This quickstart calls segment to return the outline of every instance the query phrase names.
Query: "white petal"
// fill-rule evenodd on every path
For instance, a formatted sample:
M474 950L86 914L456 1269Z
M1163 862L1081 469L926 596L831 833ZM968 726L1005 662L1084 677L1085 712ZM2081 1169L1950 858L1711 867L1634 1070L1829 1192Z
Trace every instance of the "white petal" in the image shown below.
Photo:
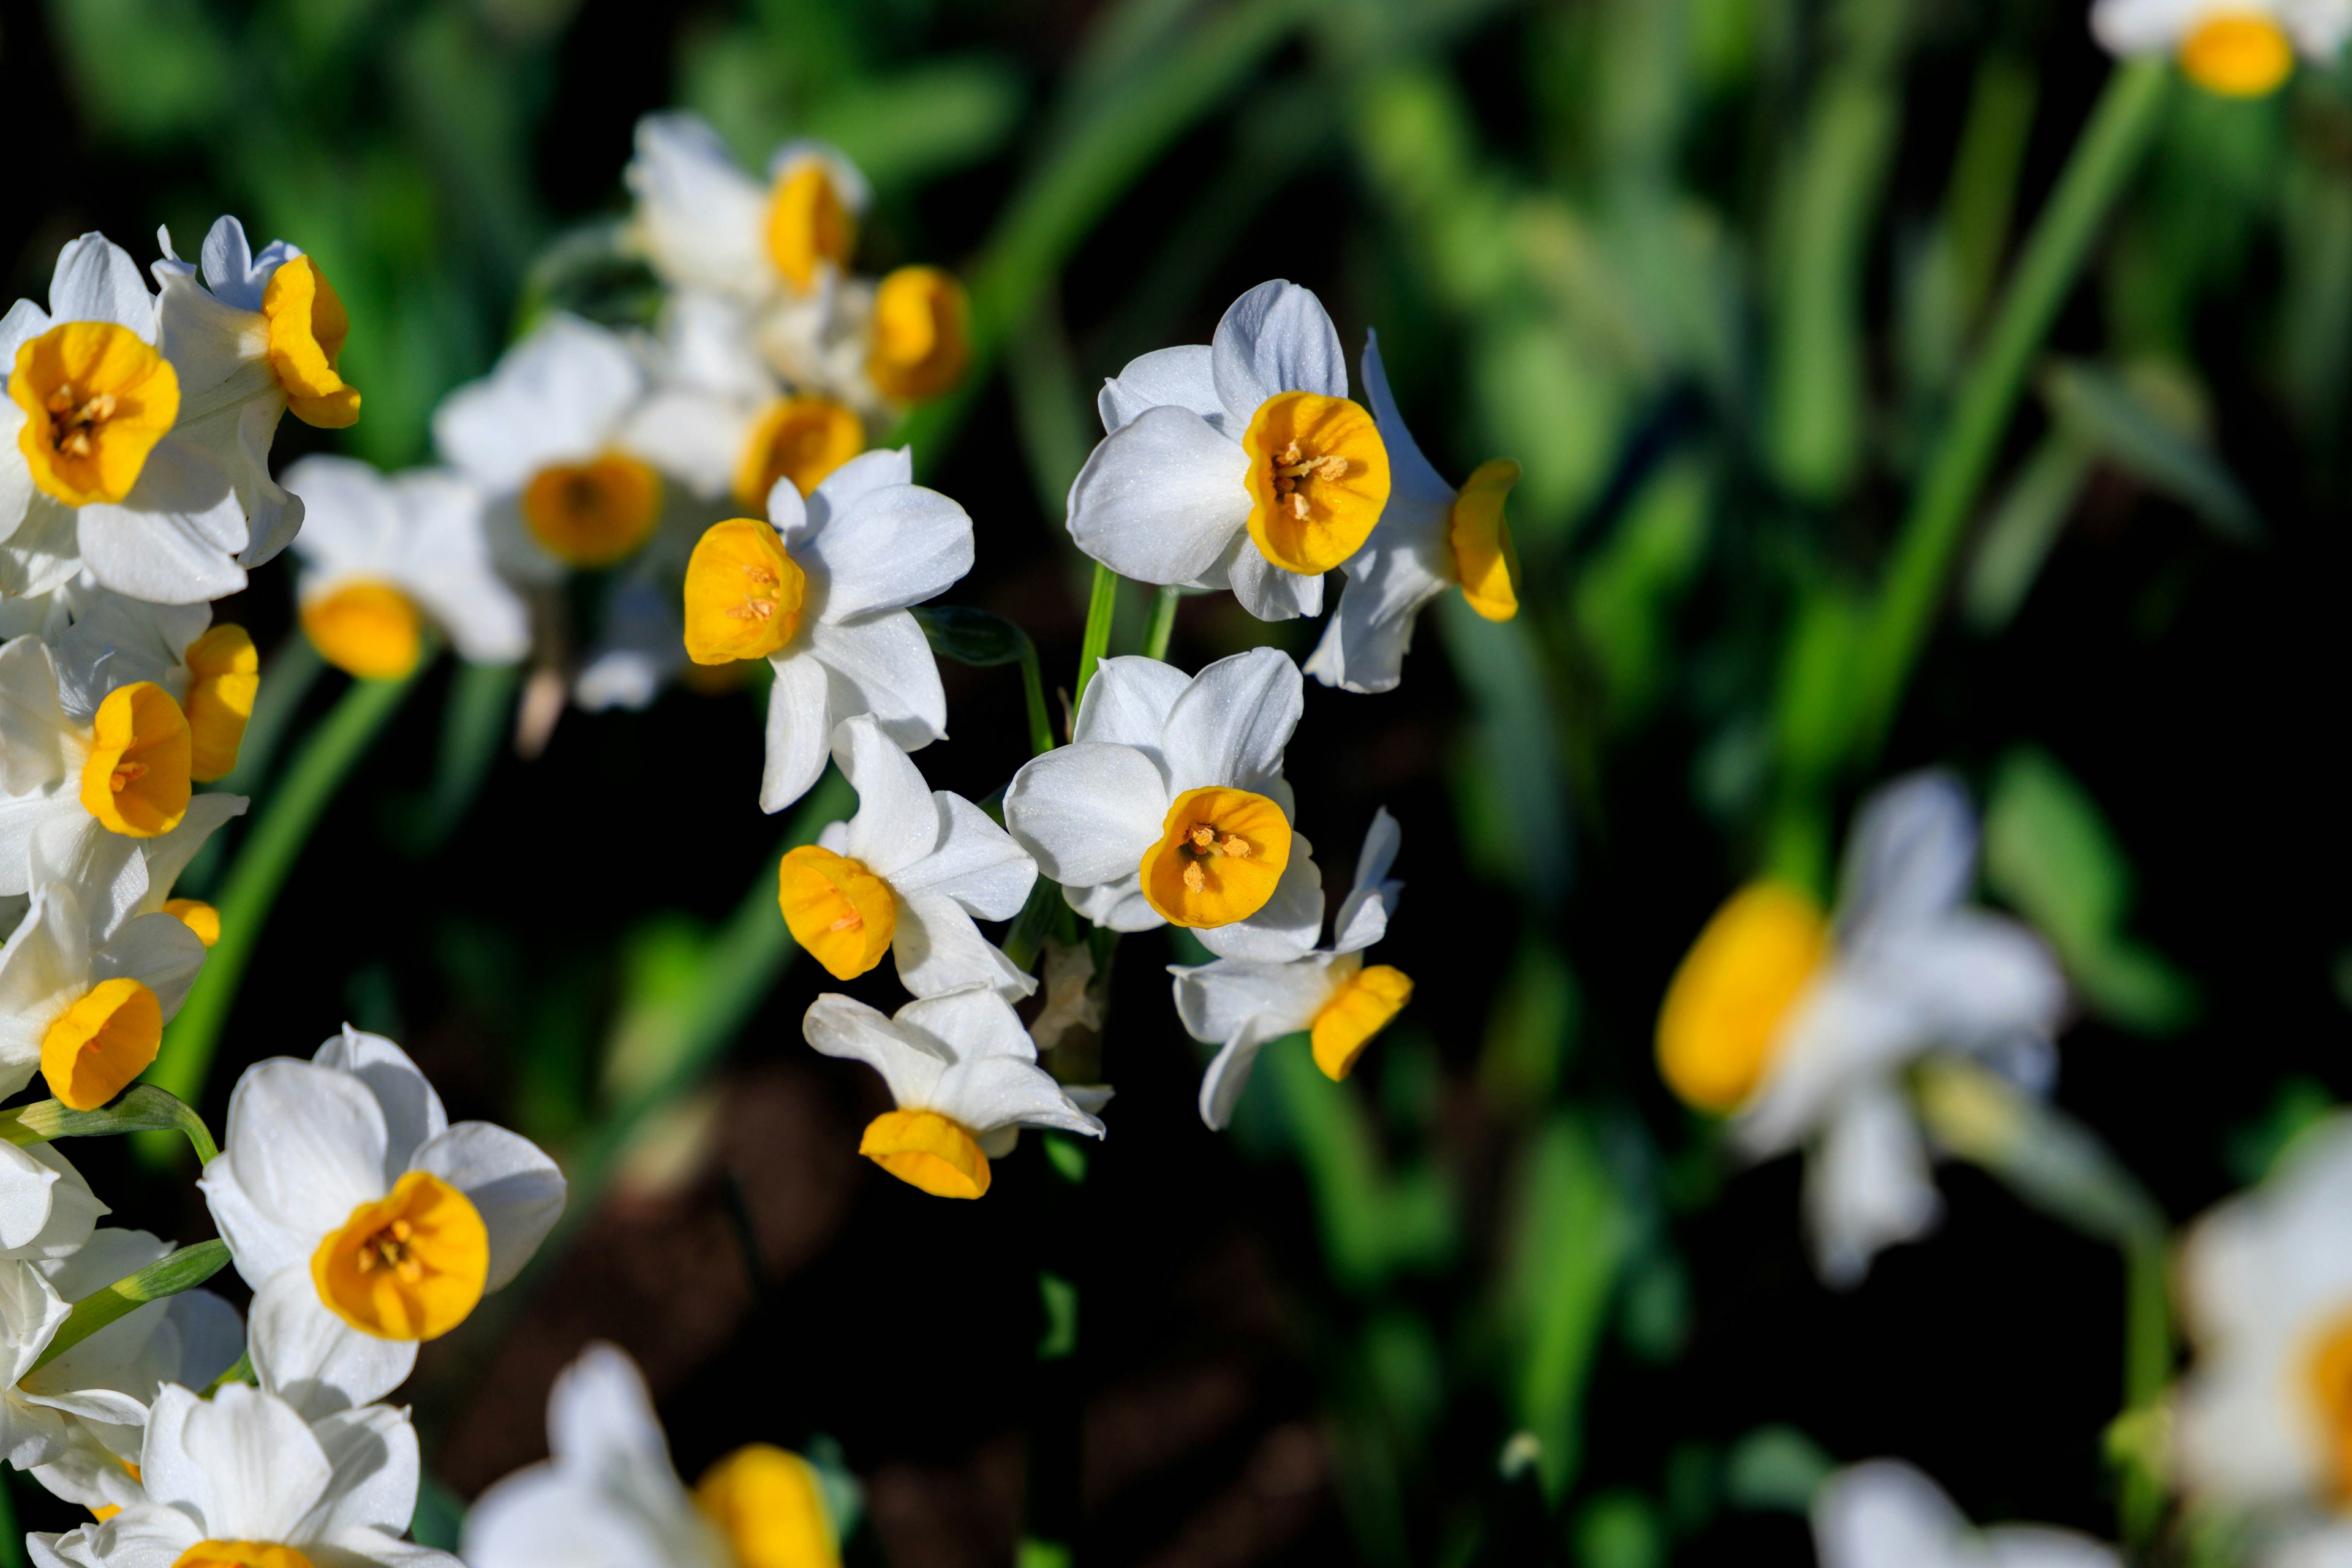
M1849 940L1931 919L1957 906L1966 896L1974 879L1979 834L1976 817L1960 781L1946 771L1932 770L1906 776L1875 791L1858 810L1849 837L1841 878L1840 925Z
M0 1372L11 1388L26 1374L72 1310L36 1266L26 1260L0 1258ZM28 1462L13 1451L8 1458L21 1466ZM29 1462L45 1462L47 1455Z
M813 786L824 769L830 731L827 670L806 648L772 658L773 675L766 717L764 758L759 805L763 812L775 813L794 803Z
M226 1152L206 1164L198 1184L223 1239L229 1245L233 1263L248 1286L258 1290L280 1273L296 1270L307 1285L309 1262L320 1237L315 1233L299 1229L261 1215L238 1178L233 1156Z
M79 509L78 535L82 562L100 584L118 593L160 604L189 604L223 597L246 586L247 576L236 558L248 542L246 516L219 462L190 443L166 438L152 448L130 495L120 504L93 503Z
M835 762L858 795L858 811L845 825L844 852L865 864L874 873L895 882L896 876L930 854L939 842L942 823L918 764L887 737L872 716L860 714L843 721L833 731L832 751Z
M670 1462L666 1437L639 1371L624 1352L604 1342L592 1342L556 1379L549 1398L548 1432L551 1450L560 1465L585 1472L603 1474L650 1466L668 1474Z
M248 1345L260 1384L311 1418L380 1400L406 1380L416 1360L417 1342L386 1339L354 1329L320 1301L305 1259L303 1266L283 1268L256 1293L250 1310Z
M48 1224L52 1207L52 1192L61 1173L13 1144L0 1143L0 1250L12 1254L31 1243Z
M639 228L657 271L677 283L720 289L740 298L755 298L772 285L773 271L764 253L765 188L739 167L715 132L697 115L672 112L646 115L636 123L634 157L625 170L626 184L638 201Z
M1154 406L1171 405L1190 409L1223 433L1226 411L1218 398L1212 368L1212 350L1206 345L1186 345L1153 351L1130 361L1116 378L1107 379L1097 399L1097 408L1107 434L1115 432Z
M160 912L137 916L125 922L91 957L91 975L100 981L123 975L140 981L154 993L167 1022L178 1013L205 963L206 949L192 930L174 916Z
M1101 1122L1076 1109L1049 1075L1035 1065L1035 1047L1004 997L983 986L977 985L908 1003L892 1020L908 1038L924 1042L956 1058L935 1088L931 1107L979 1135L1013 1125L1049 1127L1101 1136Z
M2066 989L2056 961L2036 934L2015 921L1978 910L1961 909L1921 923L1869 927L1874 939L1847 958L1846 966L1860 982L1877 988L1908 1014L1920 1043L1989 1051L2018 1039L2046 1039L2057 1026L2066 1004Z
M1940 1219L1941 1205L1929 1175L1927 1154L1916 1125L1898 1089L1881 1082L1858 1089L1835 1113L1806 1165L1805 1194L1808 1226L1817 1268L1826 1282L1843 1289L1860 1283L1875 1254L1885 1247L1923 1236Z
M1187 675L1171 664L1136 655L1101 659L1079 702L1073 735L1075 741L1108 742L1134 746L1160 760L1162 735L1175 703L1191 683Z
M28 1158L57 1173L58 1179L48 1191L48 1214L37 1234L12 1250L26 1259L66 1259L85 1249L94 1232L97 1221L110 1212L109 1205L99 1200L81 1173L54 1144L37 1144L22 1150Z
M771 519L794 547L836 526L854 527L847 520L870 498L897 488L912 486L913 471L910 447L877 447L862 453L833 470L805 500L805 523L796 528L772 509Z
M213 391L268 354L267 321L252 310L234 306L215 296L194 279L184 275L163 277L156 308L160 349L178 374L184 414L187 405Z
M1236 300L1222 318L1212 341L1213 384L1237 437L1265 401L1282 391L1304 391L1334 397L1348 396L1347 367L1337 331L1314 292L1278 279L1257 286Z
M1221 957L1278 963L1301 957L1314 948L1322 925L1323 904L1319 869L1314 861L1310 844L1303 835L1294 834L1290 855L1276 888L1268 902L1248 919L1220 927L1199 929L1193 933L1210 952Z
M103 1524L89 1528L88 1555L83 1562L106 1568L170 1568L187 1549L196 1544L202 1533L180 1510L149 1504L131 1506Z
M128 328L151 346L156 340L156 302L133 259L102 235L92 231L71 241L61 250L53 273L49 292L51 317L58 321L81 321L109 322Z
M61 740L68 724L58 701L58 679L52 652L40 637L26 634L0 645L0 793L21 796L45 788L63 776L64 765Z
M598 1479L570 1474L545 1464L528 1467L490 1486L466 1511L461 1544L464 1562L472 1568L701 1568L701 1564L726 1562L720 1543L701 1539L707 1528L686 1515L682 1493L680 1514L676 1520L653 1517L628 1505L635 1500L634 1492L613 1493Z
M283 477L286 488L304 500L306 524L297 542L297 552L305 563L330 577L356 574L388 574L396 557L401 523L391 482L373 466L351 458L311 454L290 465Z
M378 1529L395 1536L407 1531L414 1515L421 1472L416 1434L404 1414L379 1405L330 1415L310 1428L332 1468L332 1478L324 1494L290 1534L295 1541L330 1542L358 1530Z
M805 565L812 561L822 570L822 619L835 623L878 610L898 609L938 595L969 573L974 562L972 522L965 509L943 494L909 483L877 489L856 498L822 527L796 554Z
M387 1037L358 1030L346 1023L342 1030L321 1044L311 1059L318 1066L355 1077L374 1098L383 1116L386 1137L382 1179L387 1190L409 1167L415 1152L448 1127L446 1110L436 1092L406 1052Z
M488 1234L489 1256L487 1289L498 1289L511 1280L531 1257L562 1213L567 1184L552 1160L522 1136L489 1123L472 1121L453 1125L417 1152L414 1167L437 1175L466 1194L479 1212Z
M908 612L884 611L845 623L820 622L807 627L809 652L827 671L827 710L832 723L859 713L872 713L891 741L904 750L915 751L946 735L946 703L937 663L919 625Z
M898 1106L930 1108L934 1090L950 1063L947 1055L927 1043L917 1041L875 1008L839 994L824 994L814 999L803 1017L803 1035L809 1044L821 1054L864 1062L881 1073Z
M1200 966L1171 966L1175 1005L1181 1021L1192 1037L1213 1045L1246 1033L1262 1041L1307 1028L1332 994L1360 968L1355 962L1336 965L1328 955L1314 954L1296 962L1276 963L1222 960Z
M1900 1462L1879 1460L1851 1467L1829 1477L1816 1493L1811 1510L1814 1539L1822 1568L1970 1568L1975 1554L1967 1550L1968 1524L1940 1489L1916 1469Z
M1380 527L1387 528L1400 500L1418 501L1443 512L1452 506L1456 490L1444 480L1417 445L1396 405L1374 332L1368 331L1365 347L1360 362L1366 399L1379 428L1389 460L1391 478L1390 510L1383 511Z
M1293 573L1271 564L1244 532L1237 539L1227 565L1229 584L1242 608L1262 621L1280 621L1319 615L1322 609L1324 577Z
M898 899L891 952L901 984L916 997L931 996L976 983L985 984L1014 1000L1033 994L1036 983L980 933L970 914L950 899L933 893Z
M527 656L530 643L530 615L524 602L496 567L488 531L485 500L475 487L457 476L438 470L417 470L398 476L394 489L404 527L396 579L405 584L446 632L461 658L475 663L514 663Z
M1233 656L1206 666L1172 706L1162 741L1172 795L1202 786L1224 785L1263 794L1283 770L1283 751L1303 714L1303 682L1297 666L1279 649L1265 647Z
M1141 892L1139 868L1110 881L1082 887L1066 887L1064 897L1071 909L1092 923L1122 932L1135 932L1155 929L1167 923Z
M926 892L953 900L972 916L988 920L1009 920L1020 912L1038 875L1035 862L988 815L960 795L938 791L928 801L936 823L935 844L920 859L899 869L890 878L894 888L904 897Z
M615 438L620 422L643 391L644 371L617 334L576 317L560 313L548 317L530 336L508 351L489 377L459 388L444 400L432 420L436 444L446 460L493 491L519 490L538 470L550 465L592 459Z
M199 1503L205 1526L216 1539L279 1542L290 1539L301 1519L324 1495L332 1472L320 1444L293 1406L257 1388L233 1382L186 1412L180 1425L178 1447L188 1468L201 1475L201 1491L192 1492L176 1463L160 1479L142 1465L142 1482L159 1501Z
M1068 504L1068 528L1080 551L1130 579L1164 585L1193 584L1222 557L1248 520L1250 502L1244 484L1247 463L1242 447L1190 410L1165 405L1144 412L1096 446L1071 488Z
M1081 888L1135 875L1141 857L1160 834L1172 795L1151 758L1131 746L1085 742L1058 748L1023 765L1005 792L1004 807L1008 831L1047 877L1068 887Z
M158 912L168 899L179 875L215 833L228 821L245 814L251 803L248 797L218 792L194 795L181 824L170 832L140 844L145 872L145 889L140 912ZM100 930L110 930L120 912L100 924Z
M1304 671L1327 685L1359 693L1386 692L1398 686L1421 610L1453 584L1450 560L1442 548L1442 535L1433 542L1412 525L1413 502L1392 500L1365 546L1342 565L1345 579L1336 609Z
M1387 878L1401 846L1401 827L1384 806L1378 809L1360 850L1354 880L1335 919L1333 952L1356 952L1381 940L1403 885Z
M387 1134L383 1110L373 1094L355 1077L284 1057L248 1067L232 1095L226 1147L243 1191L264 1218L319 1238L344 1225L359 1204L378 1200L389 1190L383 1179Z

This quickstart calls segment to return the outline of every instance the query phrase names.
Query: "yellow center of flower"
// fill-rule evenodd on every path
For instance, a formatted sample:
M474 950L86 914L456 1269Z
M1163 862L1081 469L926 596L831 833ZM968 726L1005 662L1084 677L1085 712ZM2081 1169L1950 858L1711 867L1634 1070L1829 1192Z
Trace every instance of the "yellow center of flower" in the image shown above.
M722 665L740 659L764 658L784 647L797 632L806 588L805 574L785 552L775 528L757 519L742 518L716 523L703 534L689 557L684 583L684 643L690 660L699 665Z
M2267 15L2252 10L2220 10L2206 16L2182 39L2179 51L2179 68L2192 80L2208 90L2222 96L2247 98L2265 96L2277 89L2292 71L2294 57L2292 44L2276 22Z
M1269 562L1293 573L1316 575L1337 566L1357 552L1378 521L1390 494L1391 475L1384 446L1370 415L1352 401L1302 392L1285 392L1269 398L1255 411L1242 441L1249 464L1244 483L1252 502L1247 526L1252 539Z
M212 627L188 647L184 659L190 672L184 710L192 734L192 778L196 782L212 782L233 771L258 690L258 660L255 644L244 628L232 623Z
M268 355L272 370L288 394L289 410L304 422L319 427L343 428L357 423L362 395L341 377L337 363L349 333L349 316L341 300L310 257L299 256L278 267L265 289L261 309L268 324Z
M1249 918L1269 901L1287 863L1293 830L1279 806L1265 796L1234 788L1212 786L1189 790L1178 796L1164 817L1162 836L1140 857L1141 889L1151 907L1171 924L1211 929Z
M1326 1002L1311 1023L1310 1040L1314 1060L1326 1076L1335 1081L1345 1079L1369 1044L1399 1013L1412 995L1413 982L1393 966L1377 965L1360 970Z
M379 578L356 578L303 602L299 616L305 634L325 659L358 679L394 679L406 676L416 665L422 649L422 616L414 602L397 587Z
M865 448L864 424L853 411L835 400L815 396L795 396L773 401L755 421L739 462L733 486L736 498L746 509L763 510L772 489L780 479L790 479L802 496L809 495L824 478Z
M160 1042L163 1022L160 1002L151 988L134 979L120 976L100 982L54 1021L44 1037L40 1068L53 1096L74 1110L90 1110L105 1105L154 1060Z
M1736 893L1710 920L1676 971L1661 1008L1657 1029L1659 1070L1671 1089L1690 1106L1717 1113L1741 1105L1761 1082L1780 1045L1784 1020L1829 955L1831 934L1827 921L1810 898L1782 884L1760 881Z
M285 1545L249 1542L204 1541L187 1549L174 1562L172 1568L312 1568L311 1560L299 1549Z
M872 970L888 950L895 930L895 900L890 887L857 860L815 846L803 846L785 853L780 864L779 903L793 937L836 979L846 981Z
M646 462L621 453L608 452L585 464L551 466L536 473L524 490L521 506L528 528L542 546L565 563L584 569L611 565L635 551L652 532L660 512L661 485L657 473Z
M831 1568L840 1561L814 1467L797 1455L769 1444L752 1444L731 1452L708 1469L693 1491L697 1505L727 1539L737 1568Z
M2335 1501L2352 1500L2352 1314L2334 1321L2319 1340L2307 1363L2308 1391L2327 1450L2326 1485Z
M1456 574L1468 605L1484 618L1498 622L1512 619L1518 610L1519 563L1505 511L1506 500L1520 477L1520 465L1508 459L1493 459L1478 467L1462 487L1449 512L1447 541Z
M112 323L71 321L55 327L19 347L9 380L9 395L26 417L17 440L35 482L44 492L69 506L121 501L131 492L153 446L170 430L177 416L180 396L176 370L158 352L128 329Z
M878 392L890 402L909 403L934 398L952 389L961 381L971 359L970 301L961 282L935 267L912 266L896 269L882 279L876 291L867 374Z
M207 949L217 943L221 931L220 915L215 907L201 900L190 899L172 899L165 901L162 911L182 921Z
M84 808L109 830L132 837L152 837L172 831L183 820L191 796L192 740L189 724L178 703L157 683L143 681L117 689L103 700L93 721L91 750L81 772L80 798Z
M899 1179L932 1195L976 1200L988 1191L991 1182L990 1163L969 1131L952 1121L930 1110L899 1110L877 1117L865 1131L858 1152Z
M387 1197L358 1205L345 1225L322 1241L310 1261L313 1279L321 1300L341 1318L361 1331L387 1340L434 1340L465 1320L484 1293L488 1267L488 1233L478 1212L467 1195L428 1172L411 1171L402 1175Z
M796 292L806 292L815 284L822 264L845 265L856 246L856 224L821 160L804 159L791 164L780 174L772 188L767 217L766 243L772 264Z

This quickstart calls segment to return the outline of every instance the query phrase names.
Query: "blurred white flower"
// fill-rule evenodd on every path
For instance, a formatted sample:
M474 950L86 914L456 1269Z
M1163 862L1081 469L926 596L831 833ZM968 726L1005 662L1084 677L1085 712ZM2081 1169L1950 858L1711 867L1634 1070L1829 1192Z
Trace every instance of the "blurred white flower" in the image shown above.
M691 1494L681 1485L640 1373L623 1351L595 1342L558 1376L549 1396L549 1459L512 1474L486 1490L467 1512L461 1552L469 1568L831 1568L839 1562L837 1536L815 1469L796 1455L763 1443L738 1449L714 1465Z
M565 566L599 569L633 554L651 537L662 515L663 486L656 468L625 445L625 426L646 393L648 377L639 356L618 334L576 317L557 312L507 351L488 377L457 388L444 400L432 417L435 442L443 459L478 487L488 499L493 540L507 568L540 581L552 580Z
M0 406L0 594L37 595L50 592L86 570L105 588L159 604L193 604L243 588L249 529L228 469L201 443L177 433L184 394L181 373L158 347L157 302L130 256L94 232L72 241L59 253L47 310L22 300L0 320L0 363L9 367L8 401Z
M1391 493L1390 460L1373 416L1349 400L1347 371L1337 331L1313 291L1276 279L1252 289L1224 312L1211 345L1169 348L1140 356L1103 386L1097 407L1107 432L1073 483L1068 504L1068 530L1082 551L1126 577L1154 584L1231 589L1244 607L1261 619L1278 620L1320 613L1323 574L1354 555L1372 533Z
M1309 1031L1314 1059L1328 1078L1344 1079L1372 1038L1391 1021L1412 994L1412 981L1391 965L1364 966L1362 952L1383 937L1403 884L1387 878L1401 844L1401 828L1383 807L1367 831L1349 893L1338 910L1332 946L1278 963L1224 958L1199 967L1171 966L1178 1015L1194 1039L1221 1047L1203 1077L1198 1104L1204 1123L1215 1130L1226 1126L1264 1045L1292 1033Z
M1314 947L1323 918L1320 877L1307 839L1293 829L1294 792L1282 775L1284 750L1303 711L1303 682L1296 665L1278 649L1260 648L1214 662L1192 678L1160 661L1133 656L1102 660L1080 703L1072 742L1026 763L1007 788L1004 804L1008 830L1086 919L1121 931L1150 930L1166 921L1187 926L1218 956L1276 963L1298 958Z
M306 1061L277 1057L247 1068L232 1095L222 1153L206 1166L200 1185L240 1274L255 1292L250 1315L255 1369L262 1383L310 1415L381 1397L408 1375L419 1341L438 1337L466 1319L481 1297L512 1280L562 1214L566 1184L551 1160L524 1138L486 1122L449 1124L437 1093L394 1042L347 1027Z
M712 289L752 305L781 292L803 295L821 288L845 267L855 249L857 226L871 196L863 174L836 148L810 139L787 142L772 153L765 186L743 171L710 125L696 114L667 111L640 119L625 182L636 199L635 233L657 274L676 287Z
M1010 1152L1021 1126L1048 1128L1100 1137L1104 1127L1036 1064L1035 1047L1009 1004L984 983L910 1002L891 1016L839 994L823 994L803 1016L804 1037L822 1054L863 1061L882 1074L898 1109L876 1118L865 1131L859 1152L903 1181L934 1195L978 1199L991 1185L989 1160Z
M304 1563L340 1568L461 1568L457 1557L401 1540L412 1522L421 1471L415 1431L403 1413L380 1405L340 1411L310 1423L289 1403L261 1389L232 1382L206 1399L176 1384L164 1387L153 1402L139 1458L141 1500L104 1520L60 1535L31 1535L27 1543L41 1568L160 1568L166 1564L295 1568Z
M89 909L70 882L36 881L26 913L0 952L0 1094L14 1094L38 1070L55 1097L75 1110L91 1110L106 1104L153 1061L164 1025L176 1015L204 963L205 945L191 926L169 912L133 913L110 929L95 925L89 916L108 914L108 905Z
M833 759L860 797L856 815L824 827L816 844L787 851L780 864L779 903L794 938L837 980L849 980L876 967L886 950L893 956L901 983L916 996L935 994L979 981L1015 999L1030 994L1035 984L978 931L974 919L1009 920L1020 911L1036 878L1036 865L988 815L958 795L929 791L919 768L868 714L845 720L833 734Z
M2063 980L2045 944L2023 925L1963 904L1974 880L1979 834L1975 816L1958 781L1931 771L1879 789L1857 812L1845 856L1835 932L1805 895L1779 883L1756 883L1737 895L1710 921L1676 973L1658 1017L1658 1058L1664 1079L1690 1105L1735 1116L1733 1139L1752 1158L1808 1146L1806 1204L1816 1267L1831 1284L1855 1284L1882 1247L1925 1234L1940 1215L1923 1138L1905 1096L1901 1074L1919 1056L1948 1050L1979 1058L2031 1089L2045 1086L2055 1067L2052 1039L2067 1003Z
M2091 30L2105 47L2119 56L2167 53L2175 56L2183 73L2210 91L2231 97L2263 96L2277 89L2292 72L2297 51L2316 65L2332 64L2352 30L2352 0L2095 0L2091 10Z
M1873 1460L1842 1469L1822 1482L1811 1511L1820 1568L2121 1568L2122 1559L2113 1548L2073 1531L2042 1526L2008 1525L1975 1530L1937 1486L1916 1468L1896 1460Z
M1421 609L1449 588L1458 586L1474 611L1489 620L1510 620L1517 613L1517 561L1503 508L1520 469L1507 458L1487 462L1473 472L1459 491L1445 483L1418 447L1395 405L1374 335L1369 334L1360 366L1368 398L1389 454L1394 483L1380 523L1363 545L1341 565L1348 581L1305 671L1326 684L1365 694L1395 689Z
M687 568L683 598L684 642L694 663L721 667L740 659L767 658L775 672L767 721L761 809L775 813L800 797L822 774L835 727L846 718L870 713L894 744L912 752L945 736L945 696L929 641L907 606L934 597L969 573L974 557L971 520L955 500L912 483L911 453L904 449L868 451L834 471L805 500L789 482L778 481L767 498L769 522L741 518L716 524L698 542Z
M481 491L456 473L425 468L387 476L364 462L339 457L311 455L287 470L286 486L304 501L308 519L297 548L303 563L297 599L304 631L330 661L355 676L394 679L413 669L421 651L423 625L427 618L446 633L460 657L476 663L519 662L530 649L527 605L496 569L487 531L487 508Z

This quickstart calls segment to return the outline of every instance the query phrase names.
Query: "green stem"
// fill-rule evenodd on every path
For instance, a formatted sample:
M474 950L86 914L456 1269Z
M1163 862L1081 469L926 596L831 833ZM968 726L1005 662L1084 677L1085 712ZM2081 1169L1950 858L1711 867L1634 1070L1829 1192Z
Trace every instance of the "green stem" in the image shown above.
M1020 663L1030 739L1034 755L1042 755L1055 748L1053 731L1044 686L1040 659L1034 641L1024 633L1021 642Z
M191 1106L153 1084L136 1083L107 1106L89 1110L76 1110L53 1099L0 1110L0 1140L19 1146L68 1137L103 1136L142 1131L180 1132L186 1138L202 1166L215 1157L219 1151L205 1124Z
M2174 1343L2168 1288L2166 1237L2159 1230L2135 1235L2122 1248L2126 1278L2124 1410L2126 1418L2155 1415L2173 1373ZM2156 1464L2126 1462L2123 1468L2119 1513L2123 1539L2137 1561L2161 1528L2166 1500L2165 1479Z
M216 900L222 931L184 1006L167 1029L148 1080L190 1105L200 1104L219 1039L275 900L318 823L342 784L399 709L430 659L420 659L416 669L397 680L356 680L295 752L278 786L257 816ZM155 1162L171 1146L142 1143L143 1158Z
M144 1305L200 1286L231 1260L226 1243L215 1238L184 1247L77 1302L30 1370L37 1371L93 1334Z
M1074 711L1109 644L1120 581L1119 576L1101 563L1095 563L1087 617L1085 627L1072 700Z
M1177 609L1181 595L1181 589L1172 585L1164 585L1158 588L1142 649L1143 656L1156 660L1164 659L1172 634Z
M1877 605L1861 635L1860 692L1850 753L1858 762L1874 756L1934 621L1967 521L1999 452L2034 358L2079 276L2100 227L2137 167L2160 118L2172 72L2168 60L2152 56L2116 66L2028 241L1976 362L1968 374L1900 534Z

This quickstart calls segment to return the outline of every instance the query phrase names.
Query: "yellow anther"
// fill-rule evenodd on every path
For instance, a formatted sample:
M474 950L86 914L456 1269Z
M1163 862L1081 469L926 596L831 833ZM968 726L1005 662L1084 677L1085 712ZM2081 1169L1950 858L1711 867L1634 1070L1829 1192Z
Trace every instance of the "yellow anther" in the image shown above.
M1195 862L1185 866L1182 876L1183 884L1189 891L1197 894L1202 892L1205 886L1205 875L1199 864Z

